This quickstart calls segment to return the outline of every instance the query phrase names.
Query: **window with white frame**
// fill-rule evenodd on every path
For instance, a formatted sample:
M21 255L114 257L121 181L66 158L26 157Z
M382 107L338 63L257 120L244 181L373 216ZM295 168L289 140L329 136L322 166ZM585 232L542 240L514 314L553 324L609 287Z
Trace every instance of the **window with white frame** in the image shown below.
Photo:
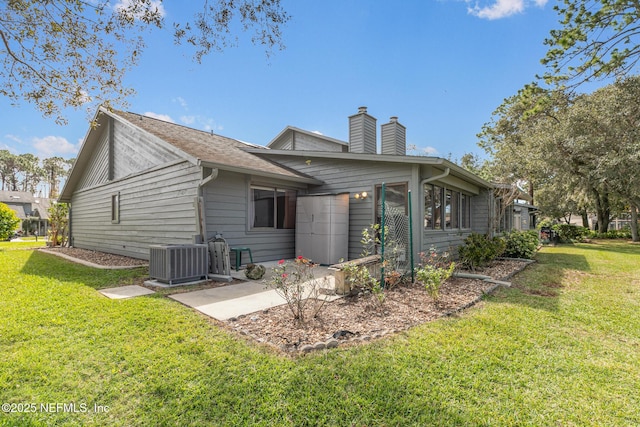
M257 186L250 186L250 209L249 216L251 229L263 229L267 228L282 229L295 229L296 205L297 194L295 190L285 189L273 187Z
M446 188L431 184L424 184L424 230L442 230L465 229L470 228L470 196L455 190Z

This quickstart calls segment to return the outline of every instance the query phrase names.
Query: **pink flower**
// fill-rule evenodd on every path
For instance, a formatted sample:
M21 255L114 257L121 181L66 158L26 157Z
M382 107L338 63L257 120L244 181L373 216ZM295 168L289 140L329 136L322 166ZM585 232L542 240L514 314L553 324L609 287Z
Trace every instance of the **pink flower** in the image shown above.
M288 274L284 273L280 276L284 279L286 279L288 276Z
M284 259L280 259L282 260L278 261L278 264L281 265L285 263L285 260Z
M303 258L303 256L298 256L297 258L298 260L302 260Z

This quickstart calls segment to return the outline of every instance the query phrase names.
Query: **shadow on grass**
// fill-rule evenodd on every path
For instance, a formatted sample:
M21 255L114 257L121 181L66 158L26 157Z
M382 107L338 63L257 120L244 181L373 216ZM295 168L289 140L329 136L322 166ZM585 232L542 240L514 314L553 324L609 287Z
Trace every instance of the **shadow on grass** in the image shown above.
M543 252L536 255L537 263L530 265L522 272L512 277L512 287L494 294L494 301L521 304L534 308L552 311L557 311L559 299L563 290L567 284L567 277L571 272L586 273L592 271L585 256L563 252Z
M34 275L64 282L69 282L80 283L95 289L100 289L133 283L134 279L141 277L148 277L148 269L144 267L127 270L115 270L99 269L86 266L69 261L53 255L38 251L34 251L30 256L21 270L22 274Z
M579 243L575 245L582 249L592 251L603 251L640 256L640 243L635 243L625 240L593 240L588 243Z

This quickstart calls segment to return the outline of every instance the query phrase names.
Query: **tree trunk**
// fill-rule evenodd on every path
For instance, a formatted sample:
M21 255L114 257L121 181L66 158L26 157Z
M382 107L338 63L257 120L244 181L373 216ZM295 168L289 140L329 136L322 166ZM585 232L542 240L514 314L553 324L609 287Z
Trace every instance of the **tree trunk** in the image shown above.
M588 214L586 210L580 212L580 214L582 218L583 227L590 229Z
M638 235L638 209L636 204L632 203L631 206L631 226L632 242L636 242L640 241L640 239Z
M608 193L605 189L601 194L595 187L592 191L593 195L594 194L596 210L597 220L597 231L600 233L606 233L608 230L610 219L610 209Z
M530 204L535 206L534 199L534 187L532 182L530 180L529 182L529 186L528 191L529 195L531 198Z

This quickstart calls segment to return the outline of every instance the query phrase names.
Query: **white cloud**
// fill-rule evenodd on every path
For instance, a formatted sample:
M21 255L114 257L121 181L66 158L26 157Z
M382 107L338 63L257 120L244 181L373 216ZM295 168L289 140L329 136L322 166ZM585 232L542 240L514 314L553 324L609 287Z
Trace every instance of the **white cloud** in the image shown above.
M16 143L22 143L22 140L17 136L11 134L7 134L3 136L5 138Z
M182 108L187 109L188 109L188 105L185 99L181 97L176 97L178 98L173 99L173 102L177 102Z
M176 123L175 122L169 115L164 114L160 114L152 112L146 112L142 115L148 117L161 120L172 123Z
M56 136L47 136L43 138L33 138L33 144L32 144L36 151L36 155L41 158L47 158L55 156L59 156L65 158L73 157L78 153L79 145L75 145L67 141L67 138Z
M206 131L219 131L223 130L223 126L216 123L214 119L205 117L198 115L185 115L180 117L181 123L194 128L199 129Z
M317 130L311 132L318 135L324 135L323 133Z
M195 123L196 119L196 117L194 116L188 116L184 115L186 116L181 116L180 119L181 122L186 125L191 125Z
M499 19L511 16L515 14L521 13L532 4L538 7L544 7L548 0L496 0L493 4L485 6L480 6L479 2L475 2L475 6L471 6L472 2L473 1L467 0L468 8L468 13L481 18L491 20Z
M422 149L422 151L425 155L429 156L433 156L438 154L438 150L436 148L429 146L426 147Z

